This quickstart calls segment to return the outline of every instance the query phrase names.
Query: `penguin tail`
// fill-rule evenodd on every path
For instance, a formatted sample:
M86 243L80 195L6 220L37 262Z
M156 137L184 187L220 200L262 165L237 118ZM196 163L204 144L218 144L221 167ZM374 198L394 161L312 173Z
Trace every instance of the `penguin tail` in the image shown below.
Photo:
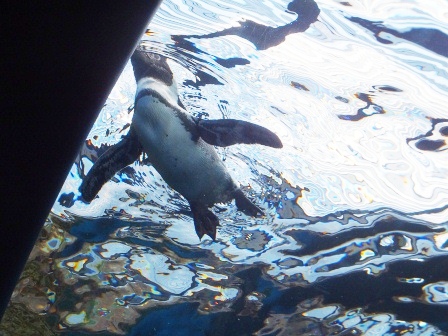
M249 200L241 190L242 189L237 189L234 193L235 202L238 209L248 216L259 217L265 216L264 215L263 211Z

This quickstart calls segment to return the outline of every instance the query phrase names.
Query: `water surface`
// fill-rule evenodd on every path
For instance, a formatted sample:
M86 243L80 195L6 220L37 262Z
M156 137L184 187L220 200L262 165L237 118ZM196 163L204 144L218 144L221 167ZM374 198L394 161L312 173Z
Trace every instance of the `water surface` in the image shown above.
M84 144L55 203L15 291L1 328L6 333L38 331L40 335L128 334L137 335L443 335L448 331L448 97L448 3L442 0L422 1L257 1L164 1L142 40L143 47L169 57L183 105L193 115L211 119L228 118L247 120L272 129L282 140L284 149L242 145L216 149L236 182L267 215L261 219L250 218L237 211L234 203L217 205L213 209L221 222L216 241L197 239L187 201L169 187L144 157L121 171L105 185L91 205L79 200L79 184L98 156L128 132L133 113L133 101L136 87L130 63L126 66Z

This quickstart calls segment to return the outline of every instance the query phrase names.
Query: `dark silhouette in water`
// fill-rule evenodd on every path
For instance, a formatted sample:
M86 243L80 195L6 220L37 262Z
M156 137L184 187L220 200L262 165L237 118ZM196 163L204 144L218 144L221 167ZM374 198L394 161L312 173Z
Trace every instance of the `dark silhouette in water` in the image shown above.
M380 106L376 104L372 101L372 94L358 93L354 96L362 101L363 101L367 104L365 107L358 109L357 114L353 115L338 115L338 118L344 120L354 121L358 121L366 117L377 114L384 114L386 111ZM372 107L374 110L366 113L367 110Z
M441 151L445 149L441 148L446 145L448 139L431 139L434 135L436 125L441 124L447 124L447 126L442 126L439 130L440 135L444 137L448 137L448 119L437 119L429 118L431 122L431 129L426 134L418 136L414 138L409 138L406 140L408 144L411 142L416 141L414 146L420 150L429 151Z
M309 28L311 24L315 22L320 12L320 10L317 5L313 0L294 0L288 4L287 9L290 12L296 13L298 15L297 19L283 26L277 27L272 27L260 24L250 20L239 22L241 27L232 27L219 32L217 32L205 35L173 36L173 40L177 41L181 41L187 38L195 38L200 39L207 38L211 38L230 35L235 35L243 38L253 43L258 50L264 50L276 46L285 41L286 36L295 33L303 32Z
M350 17L349 20L358 24L374 33L377 40L384 44L391 44L392 42L379 36L383 32L390 34L399 38L401 38L417 44L442 56L448 57L448 35L447 35L439 30L430 28L414 28L402 33L393 29L387 27L380 22L374 22L356 17Z

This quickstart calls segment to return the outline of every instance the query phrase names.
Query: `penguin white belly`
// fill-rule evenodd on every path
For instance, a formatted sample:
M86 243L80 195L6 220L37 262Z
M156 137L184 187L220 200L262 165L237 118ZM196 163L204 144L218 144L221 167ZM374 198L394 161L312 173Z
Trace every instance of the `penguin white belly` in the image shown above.
M152 164L170 186L181 194L188 200L201 201L208 204L229 201L232 197L231 193L236 187L222 162L216 153L213 147L199 138L195 141L194 136L186 127L184 118L189 119L188 115L180 115L184 112L175 109L150 94L139 99L136 104L133 120L133 124L140 141ZM196 126L191 119L191 125Z

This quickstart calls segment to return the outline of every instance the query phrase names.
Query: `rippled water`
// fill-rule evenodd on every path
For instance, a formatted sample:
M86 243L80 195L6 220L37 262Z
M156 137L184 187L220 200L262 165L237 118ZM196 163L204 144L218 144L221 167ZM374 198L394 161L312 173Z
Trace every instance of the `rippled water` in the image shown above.
M142 335L398 335L445 335L448 329L448 4L445 0L377 1L205 1L165 0L141 41L145 48L167 56L176 79L182 103L191 114L212 119L227 118L247 120L269 128L281 138L285 148L278 150L260 146L235 145L218 151L235 181L267 213L263 219L250 218L237 211L234 204L219 204L213 209L221 221L216 242L196 236L188 203L169 187L144 158L124 169L105 185L91 205L79 201L79 184L98 156L127 133L133 114L133 102L136 87L131 65L127 65L98 117L57 199L16 289L1 329L4 333L32 328L41 335L90 333Z

